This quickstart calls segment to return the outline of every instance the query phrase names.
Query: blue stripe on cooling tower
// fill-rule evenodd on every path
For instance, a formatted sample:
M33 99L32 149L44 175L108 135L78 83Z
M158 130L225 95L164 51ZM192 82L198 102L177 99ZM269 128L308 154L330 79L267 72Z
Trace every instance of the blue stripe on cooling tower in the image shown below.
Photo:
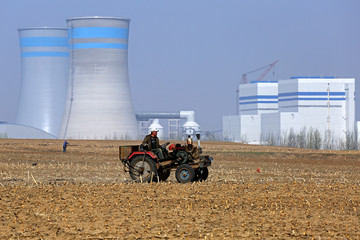
M64 37L23 37L25 38L20 38L20 46L21 48L26 47L67 47L69 46L68 42L68 38Z
M276 103L277 105L278 101L252 101L250 102L246 102L240 103L242 102L238 103L241 105L251 104L266 103Z
M97 48L101 48L118 49L126 49L128 48L128 44L116 43L74 43L76 44L72 44L72 49L84 49Z
M22 52L21 55L21 57L69 57L69 53L67 52Z
M71 38L120 38L127 39L128 37L128 28L108 27L76 27L78 28L69 29L69 36L71 36Z
M243 100L256 99L276 99L279 97L276 95L255 95L253 96L239 97L239 100Z
M313 100L318 101L316 100L321 100L328 101L326 100L337 101L343 101L347 99L343 98L290 98L288 99L280 99L278 100L282 102L285 101L294 101L303 100L307 101L305 100L311 100L309 101Z
M312 92L290 92L288 93L281 93L280 92L279 97L296 96L327 96L329 93L329 96L345 96L345 92Z

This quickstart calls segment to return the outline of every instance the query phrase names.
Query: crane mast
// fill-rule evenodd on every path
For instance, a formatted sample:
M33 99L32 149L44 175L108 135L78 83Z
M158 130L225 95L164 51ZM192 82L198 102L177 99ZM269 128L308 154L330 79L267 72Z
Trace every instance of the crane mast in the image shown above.
M247 83L247 75L251 73L257 72L261 70L265 69L257 79L256 81L262 81L262 80L270 70L274 67L277 62L279 62L279 60L276 60L276 61L270 64L268 64L259 68L256 69L243 74L242 77L243 83Z
M245 84L247 83L247 75L265 69L256 80L257 81L262 81L263 79L266 75L275 65L275 64L279 62L279 60L274 61L274 62L261 67L245 73L243 74L242 75L242 83ZM238 116L240 112L239 109L239 84L236 91L236 113Z

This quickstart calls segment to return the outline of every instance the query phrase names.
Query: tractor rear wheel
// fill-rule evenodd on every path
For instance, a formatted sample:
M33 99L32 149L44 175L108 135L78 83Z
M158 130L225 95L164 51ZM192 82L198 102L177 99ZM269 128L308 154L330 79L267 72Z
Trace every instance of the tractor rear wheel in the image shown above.
M156 165L155 161L150 158L147 156L136 156L131 160L130 164L129 171L131 178L137 182L150 182L151 180L156 178L157 174Z
M190 165L186 164L181 164L183 165L179 165L176 170L175 175L178 182L181 183L193 182L193 181L195 177L195 172L193 168Z

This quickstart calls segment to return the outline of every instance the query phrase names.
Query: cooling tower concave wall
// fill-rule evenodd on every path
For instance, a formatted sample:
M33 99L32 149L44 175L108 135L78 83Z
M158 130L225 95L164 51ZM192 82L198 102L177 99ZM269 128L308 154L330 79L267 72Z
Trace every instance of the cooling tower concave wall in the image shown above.
M131 100L128 76L128 51L129 19L123 18L101 17L83 17L67 19L70 48L70 74L67 101L66 102L65 112L59 137L77 139L135 139L138 134L137 124Z
M21 54L21 89L19 103L15 123L17 124L39 129L48 133L54 136L58 135L61 125L64 110L68 79L69 59L69 49L67 29L63 28L43 27L35 27L31 28L24 28L18 29Z

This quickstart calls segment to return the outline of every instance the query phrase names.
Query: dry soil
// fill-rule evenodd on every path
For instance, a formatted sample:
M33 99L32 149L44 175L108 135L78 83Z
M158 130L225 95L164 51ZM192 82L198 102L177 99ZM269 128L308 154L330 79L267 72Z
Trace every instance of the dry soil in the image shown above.
M258 146L220 142L202 142L204 153L214 157L213 165L209 169L208 181L190 184L180 184L176 182L173 171L168 181L160 183L133 183L118 158L118 145L139 144L139 141L90 141L70 140L67 153L62 153L62 140L24 140L0 139L0 239L7 239L360 239L360 151L325 151L263 146Z

